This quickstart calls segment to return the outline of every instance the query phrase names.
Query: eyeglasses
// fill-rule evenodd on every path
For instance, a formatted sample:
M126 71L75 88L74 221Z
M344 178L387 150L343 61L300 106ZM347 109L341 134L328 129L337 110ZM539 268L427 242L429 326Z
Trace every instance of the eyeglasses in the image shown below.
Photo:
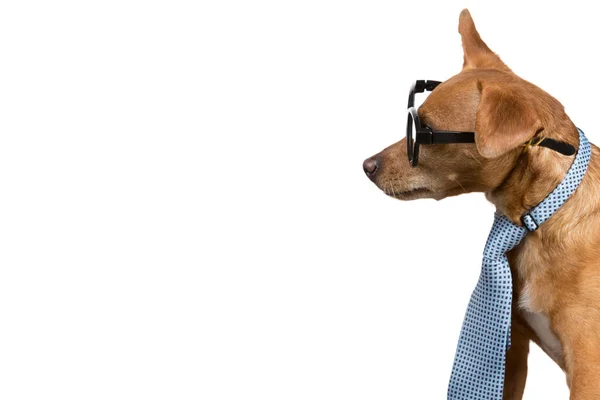
M425 125L421 125L417 111L414 106L415 94L427 91L432 91L442 82L429 80L417 80L411 87L409 94L408 104L406 136L408 160L414 168L418 165L418 158L420 145L459 143L474 143L474 132L442 131L433 129Z

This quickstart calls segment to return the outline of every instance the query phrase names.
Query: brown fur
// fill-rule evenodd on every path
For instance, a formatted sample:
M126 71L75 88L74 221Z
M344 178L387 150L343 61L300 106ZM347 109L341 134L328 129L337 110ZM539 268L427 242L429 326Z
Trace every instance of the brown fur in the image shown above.
M538 204L563 178L573 159L543 147L531 147L524 153L522 143L540 134L578 146L578 131L559 102L541 89L515 75L481 39L467 10L463 10L458 21L464 52L463 70L436 88L418 110L422 123L441 130L476 131L476 144L464 144L421 146L418 168L412 168L407 161L405 139L391 146L374 156L380 166L373 181L387 194L400 199L408 200L425 197L439 199L468 192L484 192L488 200L514 222L520 224L520 216L527 210ZM600 399L600 150L592 145L592 157L586 176L578 189L559 211L536 231L528 234L518 247L509 253L509 261L513 275L515 293L512 330L512 346L507 354L505 390L504 399L517 400L522 398L527 372L527 358L530 340L543 345L524 319L520 301L527 301L528 308L548 316L552 330L561 343L563 358L554 360L566 373L572 400Z

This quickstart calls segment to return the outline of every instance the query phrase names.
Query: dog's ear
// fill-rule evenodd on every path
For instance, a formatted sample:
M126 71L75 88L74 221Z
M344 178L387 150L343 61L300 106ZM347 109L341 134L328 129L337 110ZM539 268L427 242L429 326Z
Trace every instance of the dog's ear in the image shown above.
M461 13L459 19L459 32L462 38L462 42L464 54L464 59L463 70L479 68L496 69L510 72L511 71L494 52L493 53L481 38L476 28L473 20L468 10L464 9Z
M483 157L492 158L500 156L518 147L526 142L542 129L539 115L534 106L534 102L528 100L530 96L526 92L526 88L516 84L509 84L497 85L478 82L478 88L481 94L480 103L476 114L475 135L475 140L478 151Z

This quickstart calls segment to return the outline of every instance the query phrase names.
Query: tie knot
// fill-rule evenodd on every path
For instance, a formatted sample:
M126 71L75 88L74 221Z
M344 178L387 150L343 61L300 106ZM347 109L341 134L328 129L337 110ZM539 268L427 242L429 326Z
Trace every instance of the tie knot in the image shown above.
M513 224L506 216L499 214L495 214L495 219L484 250L484 257L490 259L496 259L505 255L505 253L515 247L520 242L527 232L526 228Z

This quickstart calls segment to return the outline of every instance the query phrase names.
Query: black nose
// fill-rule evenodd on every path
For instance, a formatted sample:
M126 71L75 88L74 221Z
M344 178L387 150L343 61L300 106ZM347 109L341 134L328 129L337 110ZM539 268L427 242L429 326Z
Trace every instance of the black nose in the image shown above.
M368 158L370 159L366 159L363 163L363 168L367 176L372 180L374 179L375 175L378 170L378 162L376 158Z

